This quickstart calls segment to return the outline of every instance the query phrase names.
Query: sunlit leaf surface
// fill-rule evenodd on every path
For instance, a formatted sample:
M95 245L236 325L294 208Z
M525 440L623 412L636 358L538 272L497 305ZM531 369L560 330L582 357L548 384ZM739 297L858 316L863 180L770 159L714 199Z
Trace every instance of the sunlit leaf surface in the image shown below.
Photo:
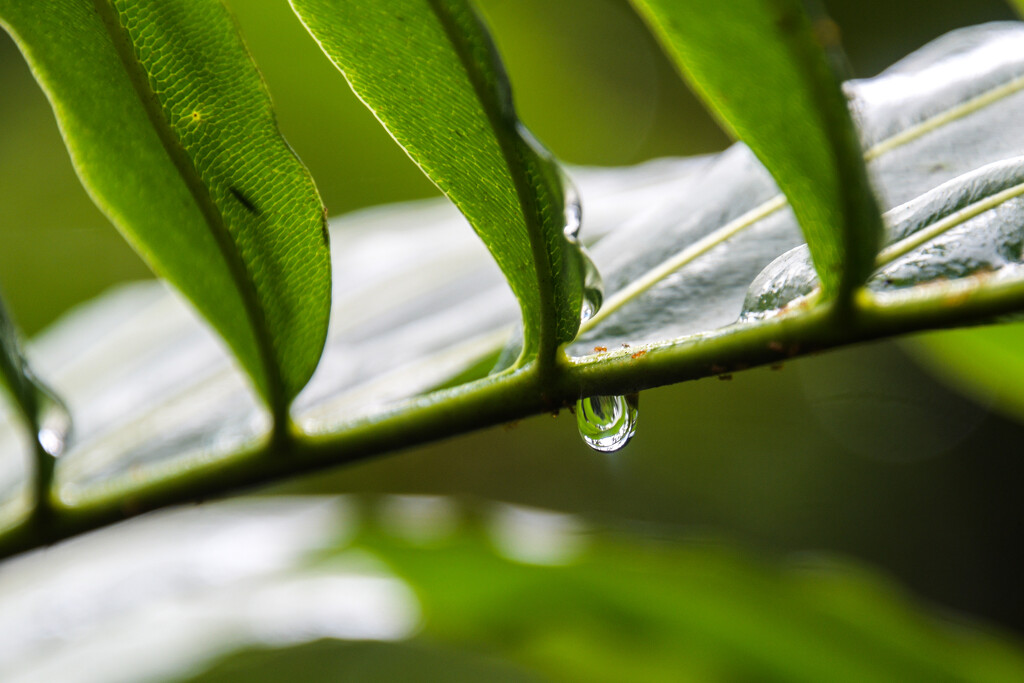
M77 170L94 199L159 274L176 285L227 342L265 400L278 415L309 379L319 359L329 314L329 257L320 199L307 173L278 133L268 95L225 7L216 0L186 2L61 0L40 11L36 3L0 0L0 23L11 32L50 99Z
M644 681L714 680L861 681L1003 681L1024 676L1024 660L1005 637L931 610L865 569L820 558L798 562L756 557L720 543L647 538L629 531L596 527L580 517L504 504L470 504L444 497L391 496L374 499L314 498L246 499L153 515L4 563L0 571L0 674L5 682L120 683L171 681L375 680L457 680Z

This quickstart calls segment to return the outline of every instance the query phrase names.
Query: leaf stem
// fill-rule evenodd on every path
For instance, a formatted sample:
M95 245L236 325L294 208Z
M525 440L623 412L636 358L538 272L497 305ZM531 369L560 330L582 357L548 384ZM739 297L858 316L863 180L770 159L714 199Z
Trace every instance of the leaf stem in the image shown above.
M0 536L0 558L112 523L147 510L228 493L270 483L286 477L364 460L381 454L574 404L580 396L624 394L673 383L737 371L844 345L921 330L983 322L1024 309L1024 280L1001 281L997 273L921 285L905 292L876 294L861 288L854 299L854 314L839 325L831 301L808 309L798 308L754 324L734 325L714 332L582 359L566 359L553 377L541 375L536 364L395 404L385 413L347 426L339 433L302 437L235 454L135 488L124 486L112 488L70 507L57 500L49 523L42 529L28 520Z

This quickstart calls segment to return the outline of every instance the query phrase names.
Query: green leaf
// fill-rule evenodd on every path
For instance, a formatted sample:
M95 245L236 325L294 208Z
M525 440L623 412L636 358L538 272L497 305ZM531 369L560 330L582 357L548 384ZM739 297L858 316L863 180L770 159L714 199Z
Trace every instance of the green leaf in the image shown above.
M825 296L849 297L871 271L881 232L879 213L865 170L859 142L843 96L822 47L836 49L836 27L825 18L812 25L798 0L739 0L732 2L681 2L677 0L633 0L665 46L668 53L724 124L751 148L772 175L793 208L808 243Z
M594 526L584 518L543 510L441 497L386 496L371 500L311 496L239 499L159 513L7 563L0 577L0 674L3 680L76 681L84 668L94 680L201 681L248 680L451 680L461 673L469 680L622 681L1012 681L1024 676L1024 659L1013 635L938 613L871 569L818 556L795 561L746 553L715 539L649 538L636 529ZM56 605L74 604L74 620ZM74 628L75 638L54 637Z
M15 0L0 0L0 21L14 37L50 99L78 173L95 200L158 274L175 284L222 335L277 418L310 377L318 361L326 331L330 293L329 255L322 206L310 177L279 134L265 87L239 36L233 19L219 0L194 0L187 2L79 0L43 5Z
M230 359L186 306L159 283L134 284L91 302L50 329L29 349L37 367L58 389L76 416L80 435L58 464L55 487L65 534L122 517L127 500L148 508L356 459L575 403L580 396L624 394L677 381L719 374L854 342L940 326L976 323L1024 310L1024 25L1006 22L951 33L874 78L847 84L869 152L870 168L886 207L890 248L856 301L856 319L839 326L823 309L805 307L799 295L816 286L798 226L767 171L742 143L719 155L687 159L664 159L629 168L573 169L588 215L592 253L606 278L610 295L598 315L587 322L557 380L538 389L526 372L484 376L516 324L516 304L496 267L452 203L440 199L361 211L332 221L333 240L347 246L334 260L338 299L321 367L291 410L300 432L289 458L272 458L264 437L269 427ZM17 456L0 445L0 503L18 488ZM0 554L34 542L4 534Z
M941 277L957 277L960 284L993 285L967 276L998 269L1007 283L1017 275L1013 246L1018 240L1020 200L1014 198L1024 141L1019 94L1024 87L1024 53L1020 48L1021 24L997 23L951 32L873 78L848 82L845 87L856 111L871 174L890 225L887 241L925 234L943 241L959 235L963 243L941 254L929 243L919 245L889 266L904 269L901 278L886 283L886 272L875 275L872 288L878 295L911 293L912 285L932 281L935 301L943 299ZM773 180L745 146L737 145L716 158L704 158L703 168L650 208L644 219L628 222L590 248L604 277L607 298L599 314L587 322L569 353L598 360L592 348L699 342L699 336L734 323L740 314L776 313L816 285L813 269L775 259L801 245L801 235ZM792 276L794 287L773 299L761 295ZM976 259L986 239L986 261ZM1005 131L1006 135L988 135L991 130Z
M413 519L408 533L400 526L363 534L357 545L373 552L410 585L422 602L424 636L430 640L493 653L558 681L778 680L783 681L1003 681L1024 674L1024 660L1009 639L968 631L937 618L895 586L866 569L820 557L800 563L771 562L706 539L695 543L670 542L604 529L590 529L584 520L567 515L510 506L498 506L478 527L464 523L462 533L428 542L419 541Z
M292 7L331 60L341 70L356 93L433 182L459 207L496 259L520 303L525 330L524 359L534 356L540 348L548 355L559 344L573 340L580 322L585 264L574 239L565 237L566 211L576 210L552 159L530 139L515 117L508 82L488 33L466 0L399 0L383 3L372 0L292 0Z
M1020 391L1024 378L1024 324L1018 323L952 330L932 334L915 336L904 345L913 352L918 360L937 377L976 399L982 404L1018 421L1024 420L1024 394Z

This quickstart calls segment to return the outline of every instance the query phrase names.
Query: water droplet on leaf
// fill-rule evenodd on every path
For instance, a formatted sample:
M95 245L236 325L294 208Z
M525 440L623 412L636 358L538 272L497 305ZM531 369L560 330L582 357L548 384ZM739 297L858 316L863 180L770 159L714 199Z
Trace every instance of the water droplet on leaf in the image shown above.
M579 193L574 183L547 149L521 123L517 123L517 130L521 138L536 154L541 163L541 172L548 174L549 179L556 179L563 193L563 233L568 243L574 247L581 262L583 279L583 299L580 312L581 323L587 321L597 313L603 301L603 281L595 265L582 245L579 238L582 224L582 207Z
M634 394L627 396L595 396L578 400L576 409L577 421L580 434L586 444L595 450L608 453L618 451L626 445L635 433L638 414L638 394Z
M603 302L603 281L599 272L587 253L581 247L581 252L584 269L584 280L583 299L581 309L581 322L585 322L594 316L600 308Z
M62 402L54 395L48 391L41 388L37 393L38 399L38 427L37 440L43 451L55 458L62 454L66 446L72 423L70 413Z
M571 180L564 172L560 172L565 197L564 200L564 218L565 222L563 230L566 237L573 242L578 242L579 235L582 222L582 210L580 198L577 190L574 184Z
M764 318L774 314L799 298L810 294L818 284L818 279L806 245L800 245L777 258L765 268L755 279L748 290L740 317L740 321L751 321Z

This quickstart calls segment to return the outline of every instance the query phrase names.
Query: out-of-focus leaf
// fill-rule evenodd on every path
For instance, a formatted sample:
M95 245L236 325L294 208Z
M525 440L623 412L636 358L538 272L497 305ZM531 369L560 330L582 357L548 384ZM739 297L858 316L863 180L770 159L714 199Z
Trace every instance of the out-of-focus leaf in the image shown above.
M821 559L795 563L756 557L720 543L662 540L594 527L575 516L507 505L467 504L449 498L400 496L361 502L348 498L285 498L243 499L151 515L0 566L0 675L6 683L49 680L73 683L262 680L270 673L302 681L337 680L436 680L438 666L472 680L643 681L772 680L799 681L1007 681L1024 677L1024 657L1008 636L941 617L867 570Z
M507 78L486 30L466 0L292 0L292 6L330 59L339 67L357 94L416 163L462 211L497 261L521 305L525 331L524 359L535 352L538 343L548 350L575 337L580 321L586 263L572 234L578 227L578 209L553 160L535 144L516 119Z
M347 246L333 255L334 310L324 356L315 376L293 405L293 418L307 434L329 435L355 423L379 421L400 403L421 395L459 375L502 347L514 328L516 304L497 269L456 208L445 200L431 200L364 211L331 221L332 241ZM40 369L60 391L76 420L76 437L57 467L57 483L64 502L77 505L95 496L186 471L198 465L258 447L271 426L216 338L180 298L160 283L148 282L123 286L73 312L34 341L30 352ZM625 214L675 189L686 178L703 170L705 160L663 160L642 166L619 170L581 169L575 175L592 211L587 232L600 237L622 224ZM0 499L15 492L21 470L15 452L0 449Z
M491 657L468 651L415 640L401 643L382 643L323 640L288 648L248 650L230 656L199 676L188 679L188 683L278 683L285 680L300 680L304 683L337 683L341 681L356 681L360 683L428 682L441 681L448 683L539 683L545 679Z
M725 546L692 543L680 545L614 534L590 533L575 520L562 515L511 508L499 511L489 538L464 535L430 549L386 538L361 541L411 586L422 602L425 637L473 649L494 652L556 680L613 682L625 680L664 681L752 680L819 681L1005 681L1024 674L1024 660L1011 642L938 620L889 584L867 571L824 561L802 566L771 565ZM507 556L495 555L494 546ZM506 514L515 518L509 527Z
M1024 420L1024 396L1020 390L1024 379L1024 324L1013 323L993 326L952 330L913 337L906 345L924 365L937 376L995 409L1016 420Z
M317 569L310 560L321 552L345 547L356 522L351 500L318 498L296 499L241 500L153 516L71 543L5 562L0 568L0 675L6 683L57 681L64 683L135 683L139 681L179 680L226 652L254 646L305 642L322 638L370 641L404 640L412 635L419 618L417 600L406 585L378 562L354 552Z
M747 0L728 2L681 2L677 0L633 0L676 63L726 125L751 148L772 175L793 208L813 256L825 296L847 296L870 274L881 231L880 214L865 170L860 145L843 96L822 47L837 49L838 29L825 18L812 25L800 0Z
M265 87L239 36L234 21L219 0L184 2L100 0L66 0L45 4L0 0L0 22L14 37L50 99L77 170L94 199L159 274L172 282L190 299L225 340L277 417L312 375L322 348L329 312L329 256L321 204L310 177L279 134Z

